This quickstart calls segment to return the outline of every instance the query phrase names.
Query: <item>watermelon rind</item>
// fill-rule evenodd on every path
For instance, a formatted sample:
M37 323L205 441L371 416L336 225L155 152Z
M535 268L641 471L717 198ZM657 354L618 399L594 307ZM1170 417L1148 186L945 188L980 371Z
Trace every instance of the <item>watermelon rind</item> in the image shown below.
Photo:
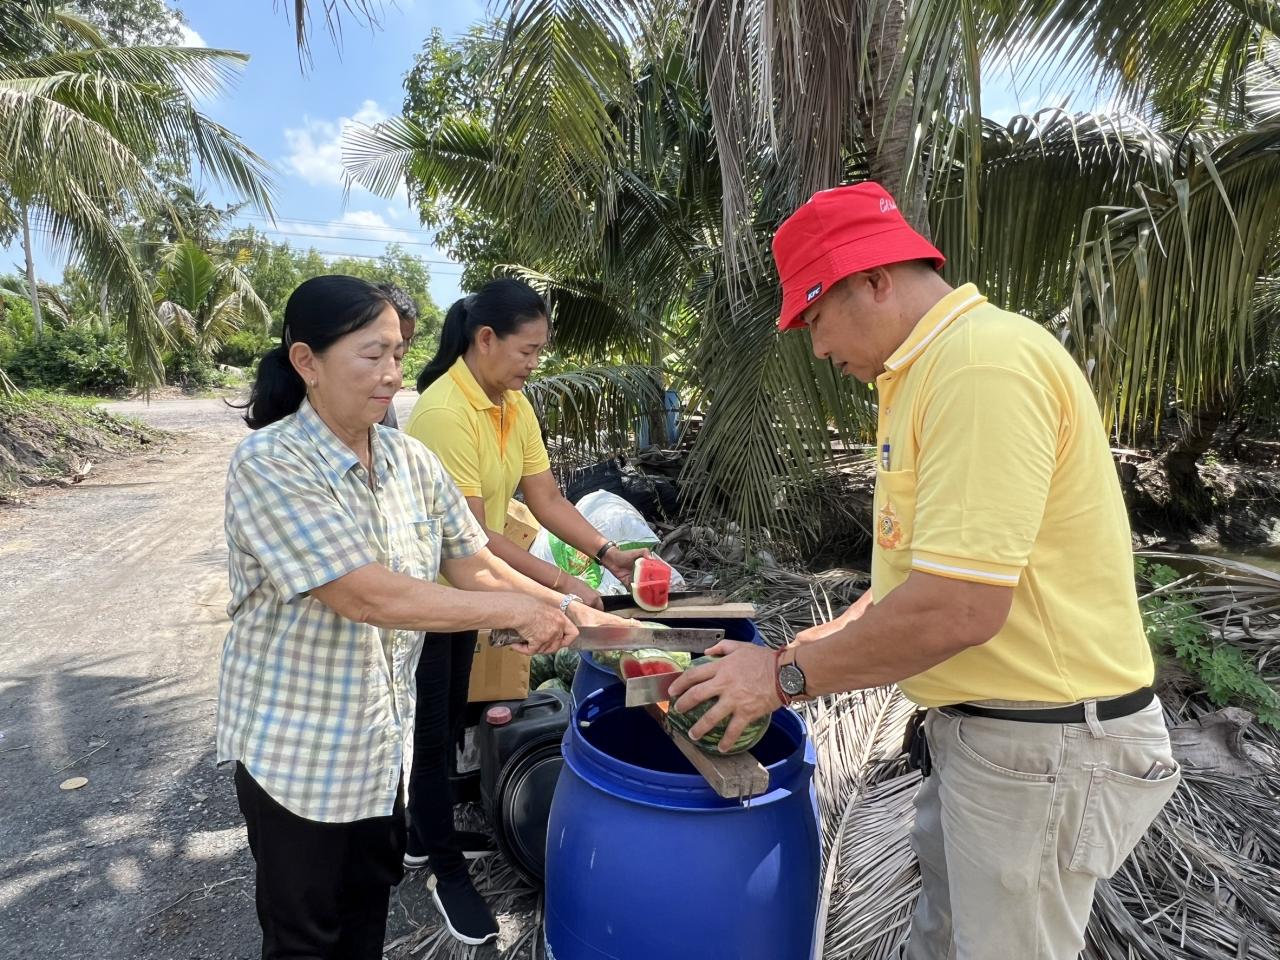
M727 730L729 719L725 719L708 733L696 740L690 740L698 747L709 754L737 754L750 750L761 741L771 722L771 716L765 716L747 727L730 749L722 752L719 748L723 737ZM712 697L687 712L681 713L672 702L667 714L667 724L687 737L689 731L706 712L717 702L718 698ZM705 656L692 661L690 667L695 668L704 664L714 662L718 657Z
M569 692L570 688L558 677L552 677L540 683L535 689L538 691L557 690L565 692Z
M580 653L572 648L565 648L556 652L554 656L555 674L567 687L571 687L577 669L580 661Z
M535 654L530 659L530 685L535 689L548 680L556 677L555 659L554 654Z

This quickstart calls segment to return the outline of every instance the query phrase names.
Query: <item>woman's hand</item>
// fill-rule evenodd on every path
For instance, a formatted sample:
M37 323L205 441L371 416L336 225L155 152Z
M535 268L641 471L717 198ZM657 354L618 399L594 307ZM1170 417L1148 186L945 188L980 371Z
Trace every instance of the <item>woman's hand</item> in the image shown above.
M651 557L651 551L647 549L622 550L615 547L609 550L603 559L603 565L625 586L630 587L635 563L639 559Z
M567 576L560 579L559 593L577 595L585 605L599 609L603 607L601 595L587 583L578 578Z
M529 655L554 652L569 645L578 634L576 624L555 606L529 596L518 595L513 598L516 603L515 617L512 626L524 640L520 643L513 644L512 648Z

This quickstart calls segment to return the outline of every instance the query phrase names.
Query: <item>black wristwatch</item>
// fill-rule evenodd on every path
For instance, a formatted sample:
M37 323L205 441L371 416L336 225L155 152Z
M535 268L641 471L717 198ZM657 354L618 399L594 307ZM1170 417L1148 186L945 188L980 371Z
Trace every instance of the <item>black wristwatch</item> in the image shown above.
M611 540L607 540L597 551L594 558L597 562L603 562L605 557L610 550L617 547L617 543Z
M807 681L805 675L794 659L794 651L791 661L779 664L777 679L778 686L789 700L806 697Z

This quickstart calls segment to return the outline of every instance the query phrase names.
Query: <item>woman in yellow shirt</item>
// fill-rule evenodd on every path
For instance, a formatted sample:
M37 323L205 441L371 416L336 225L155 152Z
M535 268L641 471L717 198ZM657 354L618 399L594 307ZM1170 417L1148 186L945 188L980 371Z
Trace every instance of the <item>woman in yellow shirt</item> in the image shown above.
M420 397L404 430L435 452L484 527L492 553L530 579L598 606L600 596L584 582L533 556L502 534L508 503L518 489L537 520L562 541L595 558L623 582L629 582L632 566L647 550L624 551L598 532L562 494L555 480L536 416L522 389L537 366L551 334L547 308L540 294L516 279L497 279L452 305L446 317L437 354L417 378ZM429 863L436 876L449 930L464 943L481 943L497 935L496 921L469 881L465 858L485 852L488 838L454 831L448 764L466 705L475 633L466 632L437 637L425 645L416 676L418 705L413 766L410 780L409 837L405 865L413 869Z

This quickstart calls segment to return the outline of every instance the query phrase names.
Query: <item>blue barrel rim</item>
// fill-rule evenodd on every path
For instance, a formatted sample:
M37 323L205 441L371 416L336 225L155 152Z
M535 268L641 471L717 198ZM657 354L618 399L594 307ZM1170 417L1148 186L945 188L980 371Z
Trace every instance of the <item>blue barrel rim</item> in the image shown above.
M623 704L625 688L618 684L593 692L574 708L572 721L565 733L562 748L565 764L585 782L619 799L651 807L670 809L674 806L691 813L715 813L739 804L738 800L721 798L699 773L671 773L638 766L615 758L587 741L581 732L584 711L595 706L602 710L627 709ZM807 790L816 766L816 753L806 721L794 710L784 707L774 712L772 723L778 724L797 745L788 755L766 767L770 777L770 789L747 800L753 806L782 800L794 793L795 780L802 776Z

